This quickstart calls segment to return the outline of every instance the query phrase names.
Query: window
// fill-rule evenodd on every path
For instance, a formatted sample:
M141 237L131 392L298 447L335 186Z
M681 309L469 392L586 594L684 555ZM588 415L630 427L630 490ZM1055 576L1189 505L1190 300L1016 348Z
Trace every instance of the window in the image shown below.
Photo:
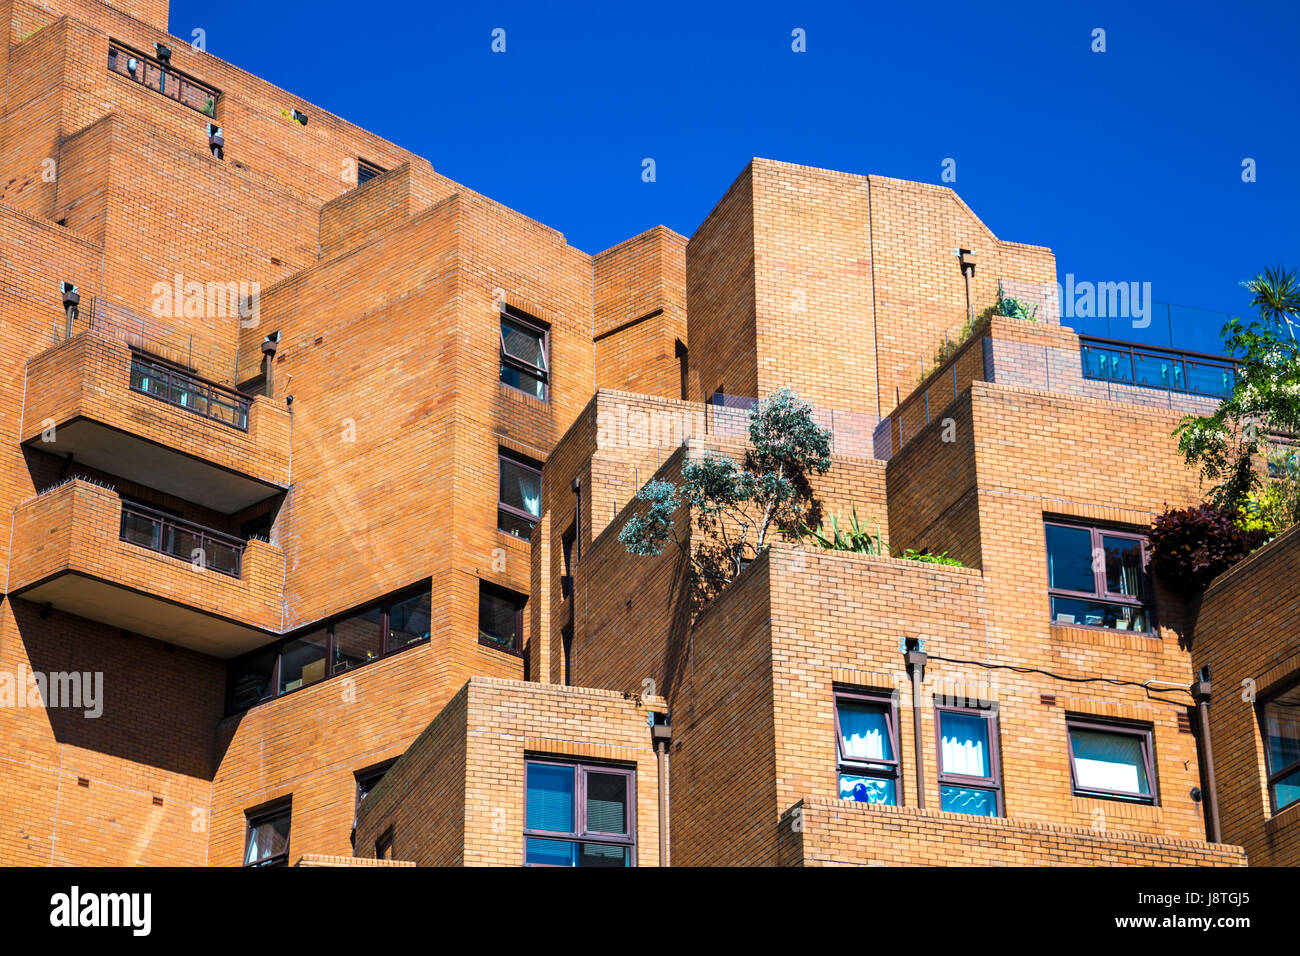
M606 766L527 760L526 765L525 825L525 866L621 867L634 865L634 774L633 770Z
M309 686L430 638L431 588L427 583L414 590L410 590L321 624L235 659L230 663L227 678L227 713L236 713L263 701Z
M524 539L528 538L540 517L541 485L542 477L540 467L502 450L499 454L499 485L498 526L500 530Z
M1269 789L1274 814L1300 800L1300 683L1262 704L1261 711Z
M243 866L250 867L282 866L287 865L288 857L291 811L291 803L283 802L247 815L246 849Z
M359 772L355 774L357 792L356 797L356 805L357 811L365 799L374 788L383 778L396 761L395 757L394 759Z
M383 174L386 170L376 165L361 159L357 159L357 185L362 185L374 179Z
M885 693L864 693L844 691L835 695L839 791L840 799L879 804L897 804L897 782L899 773L896 705L892 696Z
M936 708L936 724L939 736L938 767L940 790L940 810L989 817L1001 815L1001 795L996 716L991 709L941 706Z
M1156 803L1155 794L1152 733L1149 727L1096 722L1083 718L1067 718L1073 793L1151 804Z
M549 375L548 353L549 330L536 320L513 311L502 311L501 316L500 343L500 381L541 400L546 400Z
M1051 620L1055 622L1149 633L1151 625L1146 576L1146 541L1142 535L1092 527L1047 522L1046 533Z
M563 574L561 580L561 592L562 598L566 599L571 596L573 588L573 568L576 556L576 527L571 525L562 535Z
M519 651L524 627L524 610L527 600L526 596L480 581L479 608L479 642L498 648L513 651Z

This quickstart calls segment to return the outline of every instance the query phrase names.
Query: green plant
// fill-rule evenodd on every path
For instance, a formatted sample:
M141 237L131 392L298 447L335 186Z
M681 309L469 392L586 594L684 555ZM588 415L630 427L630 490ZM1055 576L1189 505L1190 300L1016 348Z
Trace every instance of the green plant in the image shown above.
M793 534L802 542L811 540L824 549L876 555L881 555L883 551L878 521L875 533L871 532L868 527L860 522L854 506L847 532L840 528L838 513L829 518L829 535L816 528L812 528L805 524L800 526Z
M724 455L708 455L683 467L681 485L657 479L645 484L635 497L647 506L627 519L618 536L630 554L658 555L674 542L691 564L700 602L735 577L767 544L774 529L792 532L819 512L811 491L809 475L829 470L831 432L814 423L811 407L785 388L760 401L749 417L749 447L741 464ZM679 533L680 517L692 520L702 536L684 539Z
M1168 509L1154 521L1147 535L1151 551L1150 568L1156 576L1186 596L1196 595L1217 576L1250 553L1268 538L1266 530L1242 528L1237 510L1206 503L1193 508Z
M1300 522L1300 459L1295 451L1285 448L1272 448L1267 455L1268 481L1248 494L1236 521L1245 530L1263 530L1271 539Z
M964 567L963 561L949 557L946 551L938 555L932 554L926 549L919 550L907 549L896 556L902 559L949 566Z
M1019 300L1013 297L1006 296L1001 283L999 281L995 311L997 315L1032 321L1037 321L1036 314L1039 306L1035 305L1031 309Z
M207 96L202 112L210 116L214 116L215 106L215 99L211 96Z
M1248 321L1233 316L1221 329L1226 353L1239 358L1233 388L1211 415L1184 417L1174 432L1187 465L1198 467L1203 479L1213 483L1208 495L1217 507L1243 512L1262 481L1257 458L1269 450L1269 435L1300 435L1300 348L1294 336L1294 320L1300 317L1300 278L1293 269L1270 268L1243 285L1252 291L1252 304L1259 309L1260 319Z
M960 349L972 336L976 323L968 318L954 338L950 339L946 337L937 348L929 364L922 369L917 381L918 385L937 369L955 355Z

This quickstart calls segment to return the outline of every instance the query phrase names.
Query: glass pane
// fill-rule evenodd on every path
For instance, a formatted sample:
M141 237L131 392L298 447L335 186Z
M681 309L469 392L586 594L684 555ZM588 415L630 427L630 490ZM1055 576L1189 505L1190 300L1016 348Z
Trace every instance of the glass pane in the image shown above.
M942 743L941 758L943 773L987 778L991 778L990 749L987 718L976 715L940 711Z
M204 543L196 533L172 525L164 530L167 553L187 561L194 561L196 551L200 555L203 565L207 566L210 560Z
M340 673L378 658L382 652L381 607L375 607L339 620L334 625L335 643L332 673Z
M124 512L121 539L136 545L156 550L160 547L157 535L159 524L150 518L137 514Z
M1264 708L1264 732L1268 772L1275 775L1300 759L1300 688L1296 688L1266 704Z
M541 477L540 473L502 457L500 475L500 502L536 518L540 517Z
M1135 352L1134 357L1137 384L1152 387L1182 391L1186 390L1185 374L1182 361L1179 357Z
M1081 789L1115 791L1137 795L1150 795L1143 754L1144 739L1136 735L1073 728L1070 732L1077 785Z
M287 849L290 825L290 813L287 811L282 814L259 822L251 826L245 863L249 864L284 853Z
M868 803L896 805L896 790L895 781L890 779L855 775L840 773L839 778L839 799Z
M861 760L894 760L888 725L888 711L885 706L854 701L842 700L837 703L841 738L841 754L844 759Z
M430 638L431 592L423 592L393 605L390 612L389 651L414 643Z
M285 693L314 683L326 677L326 633L323 629L294 640L287 642L283 647L281 654L280 693Z
M1127 352L1094 345L1083 345L1082 350L1084 370L1086 377L1125 382L1132 381L1132 360Z
M1298 770L1279 780L1273 786L1273 795L1275 806L1278 811L1300 800L1300 768Z
M1139 632L1148 632L1150 628L1146 611L1142 608L1092 601L1051 597L1051 619L1057 623L1086 625Z
M543 334L532 329L503 317L501 325L501 333L506 355L542 370L547 369Z
M589 771L586 775L587 805L586 828L587 832L614 834L626 834L628 829L627 816L627 787L628 777L624 775Z
M1105 558L1107 590L1111 594L1121 594L1140 598L1142 594L1142 551L1140 542L1134 539L1103 535L1102 542Z
M237 576L238 572L240 551L230 545L220 542L209 540L206 544L208 566L214 570Z
M526 860L528 864L572 867L577 866L577 856L578 844L565 841L531 838L526 840Z
M539 399L546 399L546 388L544 380L539 376L502 364L500 368L501 381L525 392Z
M1046 528L1047 551L1049 568L1049 586L1054 589L1094 593L1096 588L1092 564L1091 532L1086 528L1070 527L1048 524Z
M536 522L524 518L501 509L498 514L498 526L500 530L524 539L528 539Z
M966 814L993 817L998 815L996 793L990 790L944 785L941 789L941 810Z
M1189 392L1222 398L1230 395L1235 384L1235 376L1232 367L1190 360L1185 363L1187 374L1187 384Z
M277 653L275 648L269 648L242 661L232 663L228 676L228 707L230 711L238 711L251 707L270 695L270 687L273 669Z
M582 843L577 865L581 867L622 867L630 865L631 854L629 847L587 843Z
M516 648L518 644L518 611L525 601L521 598L514 598L481 586L479 604L479 637L506 648Z
M526 829L573 833L576 827L575 806L575 768L547 764L527 763L527 806Z

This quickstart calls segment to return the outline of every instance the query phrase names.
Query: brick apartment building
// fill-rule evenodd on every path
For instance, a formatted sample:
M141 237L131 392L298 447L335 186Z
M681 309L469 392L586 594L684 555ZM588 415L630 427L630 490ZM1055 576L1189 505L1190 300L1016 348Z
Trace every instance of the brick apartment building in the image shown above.
M164 0L4 0L0 126L0 422L0 498L11 526L0 538L0 863L15 865L377 865L1294 864L1300 861L1300 732L1286 705L1300 700L1300 629L1293 589L1300 538L1285 535L1223 577L1194 608L1145 575L1142 530L1164 506L1196 504L1203 494L1168 436L1181 415L1215 399L1090 373L1088 357L1129 355L1060 325L1051 251L997 238L950 189L754 159L689 240L660 225L594 256L567 245L564 236L438 174L429 163L169 35ZM632 556L617 538L641 486L705 454L742 452L748 403L788 385L834 430L833 465L813 489L826 514L856 510L895 548L947 553L963 567L773 543L705 608L693 607L681 555ZM1205 664L1214 672L1209 738L1188 690ZM999 287L1038 308L1034 321L990 315Z

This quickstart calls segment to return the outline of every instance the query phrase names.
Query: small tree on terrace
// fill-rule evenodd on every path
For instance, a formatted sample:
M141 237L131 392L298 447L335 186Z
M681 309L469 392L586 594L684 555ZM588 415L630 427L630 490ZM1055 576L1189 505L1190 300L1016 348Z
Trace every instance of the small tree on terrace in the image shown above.
M1186 416L1174 432L1188 464L1199 467L1202 477L1214 483L1209 495L1214 505L1231 510L1249 509L1250 500L1260 481L1257 456L1269 456L1271 436L1300 436L1300 346L1293 327L1300 316L1300 279L1294 269L1270 268L1243 285L1252 292L1251 304L1259 309L1260 318L1248 322L1235 316L1221 330L1227 354L1240 358L1232 392L1210 416Z
M818 512L809 477L829 470L831 432L816 425L811 408L788 389L781 389L759 402L749 417L749 447L741 464L724 455L710 455L683 465L681 486L661 479L648 482L636 495L648 507L628 519L618 537L631 554L658 555L671 543L679 548L692 567L698 596L704 597L720 590L766 547L775 531L793 531ZM703 539L692 543L678 534L679 511L684 507Z

